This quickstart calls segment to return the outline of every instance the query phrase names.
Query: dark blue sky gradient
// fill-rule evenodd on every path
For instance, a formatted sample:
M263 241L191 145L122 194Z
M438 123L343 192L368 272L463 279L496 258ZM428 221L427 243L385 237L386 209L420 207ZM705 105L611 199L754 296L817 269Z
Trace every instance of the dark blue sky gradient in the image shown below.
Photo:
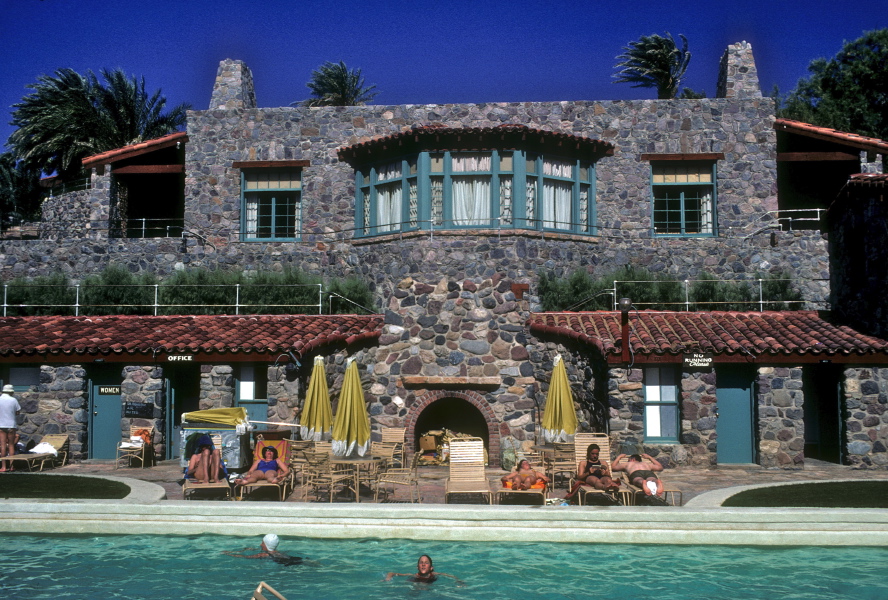
M802 2L770 0L631 1L492 2L474 1L393 2L252 0L0 0L0 142L9 138L11 106L29 92L25 86L63 66L82 72L118 67L145 78L149 91L161 88L170 105L186 102L196 109L206 109L219 60L226 58L243 59L253 71L258 104L262 107L284 106L308 97L306 85L312 71L325 61L344 60L349 67L361 67L368 84L377 84L376 104L411 104L656 98L654 90L612 83L615 58L629 41L654 33L688 36L692 58L685 85L714 96L719 58L729 43L745 40L751 43L765 95L776 83L784 93L792 88L814 58L834 56L844 43L867 31L888 26L888 9L882 0L860 4L820 0Z

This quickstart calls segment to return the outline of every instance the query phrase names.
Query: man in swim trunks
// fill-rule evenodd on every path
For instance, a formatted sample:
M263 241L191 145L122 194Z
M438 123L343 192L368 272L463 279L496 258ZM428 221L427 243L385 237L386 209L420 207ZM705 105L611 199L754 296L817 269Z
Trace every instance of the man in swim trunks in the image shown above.
M277 450L272 446L266 446L263 450L263 459L256 460L248 471L242 477L235 480L235 485L241 485L253 483L262 480L266 480L272 483L278 483L289 472L289 468L284 462L279 459Z
M271 559L280 564L289 565L300 564L304 561L301 557L295 557L276 551L279 544L279 537L275 534L266 534L263 538L259 548L260 552L253 554L247 555L230 551L221 552L229 556L253 559ZM254 549L248 547L243 550L249 550Z
M417 583L432 583L442 576L449 577L455 580L458 585L465 585L460 579L450 574L435 572L433 567L432 560L429 555L421 555L417 564L417 574L406 574L390 572L387 574L385 580L390 581L393 577L398 576L408 577L410 581Z
M654 474L664 470L661 464L648 454L634 454L628 457L628 462L623 462L627 455L621 454L614 460L613 471L623 471L627 473L630 483L642 489L646 496L662 496L664 488L662 481Z
M520 459L517 465L515 472L502 477L501 481L504 487L507 487L507 482L511 482L511 489L516 490L529 490L539 482L544 484L550 481L545 475L534 470L527 459Z

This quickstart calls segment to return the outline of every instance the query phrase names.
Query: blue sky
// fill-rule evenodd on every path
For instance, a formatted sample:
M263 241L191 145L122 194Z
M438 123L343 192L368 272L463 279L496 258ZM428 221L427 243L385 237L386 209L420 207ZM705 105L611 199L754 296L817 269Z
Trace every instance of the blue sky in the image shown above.
M189 103L196 109L206 109L219 60L226 58L243 59L253 71L259 107L284 106L307 97L305 84L313 70L329 59L362 69L367 83L378 86L377 104L633 99L657 97L653 90L612 83L614 58L629 41L654 33L686 34L692 57L685 85L714 95L719 58L729 43L745 40L751 43L765 94L777 83L784 92L792 88L814 58L833 56L843 44L872 29L888 27L884 0L856 5L833 1L736 0L729 2L708 0L663 2L598 0L549 2L394 1L180 0L0 0L0 142L9 138L11 106L29 92L25 86L63 66L82 72L118 67L145 78L149 91L161 88L170 105Z

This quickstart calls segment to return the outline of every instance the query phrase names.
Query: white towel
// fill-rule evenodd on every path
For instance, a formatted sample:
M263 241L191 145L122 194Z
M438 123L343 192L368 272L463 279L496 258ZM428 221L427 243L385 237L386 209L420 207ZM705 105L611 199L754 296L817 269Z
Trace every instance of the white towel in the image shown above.
M58 457L58 451L50 444L45 442L41 442L33 447L30 451L30 453L41 454L48 453Z

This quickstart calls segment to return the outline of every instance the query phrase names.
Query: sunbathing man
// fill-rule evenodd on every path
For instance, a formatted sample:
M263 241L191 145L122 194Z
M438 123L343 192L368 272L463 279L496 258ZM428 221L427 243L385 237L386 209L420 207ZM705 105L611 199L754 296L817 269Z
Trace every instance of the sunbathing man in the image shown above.
M517 465L515 472L507 475L501 478L503 486L507 488L507 482L511 482L511 489L516 490L529 490L539 483L547 484L549 480L545 475L534 470L527 459L520 459Z
M271 559L277 563L287 565L302 564L304 560L300 557L291 556L276 550L279 544L279 537L275 534L267 534L263 538L259 548L260 552L248 555L229 551L221 552L229 556L253 559ZM252 550L253 548L248 547L243 550Z
M663 483L655 473L665 470L661 464L648 454L634 454L628 457L628 462L622 463L623 459L628 455L620 454L613 463L613 471L623 471L627 473L630 483L642 489L646 496L662 496L664 489Z
M187 476L196 479L201 483L216 483L219 477L224 475L221 469L221 450L215 448L211 439L208 435L204 434L199 437L194 445L195 449L189 461L187 472Z
M587 485L599 490L610 492L614 492L619 490L619 483L612 479L607 462L600 459L600 447L594 443L587 446L586 459L578 464L575 486L565 498L571 500L582 485Z
M390 572L387 574L385 580L390 581L393 577L398 576L408 577L410 581L418 583L432 583L442 576L454 579L458 585L465 585L460 579L450 574L435 572L433 567L432 560L429 555L422 555L418 560L416 574L406 574Z
M242 485L254 483L261 480L266 480L272 483L277 484L289 472L289 468L284 462L279 459L277 450L272 446L266 446L263 450L264 459L257 459L246 473L242 477L235 480L235 485Z

